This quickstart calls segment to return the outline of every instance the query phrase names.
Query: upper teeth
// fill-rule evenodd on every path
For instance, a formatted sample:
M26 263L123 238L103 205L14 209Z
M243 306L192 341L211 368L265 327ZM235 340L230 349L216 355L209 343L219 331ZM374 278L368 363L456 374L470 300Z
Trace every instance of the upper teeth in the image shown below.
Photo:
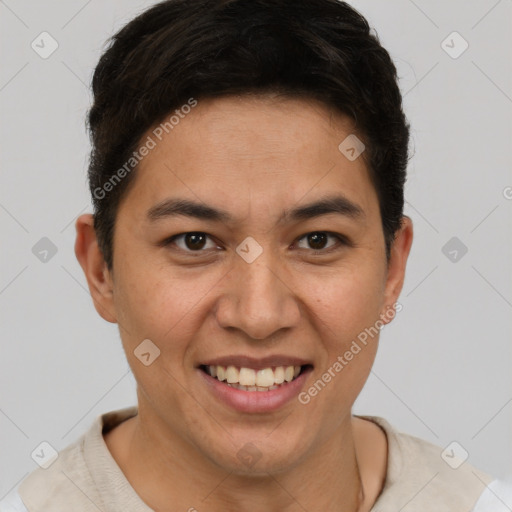
M238 368L230 365L226 367L218 365L212 366L211 365L206 367L209 374L221 381L226 381L229 383L237 383L243 386L247 386L268 387L292 381L294 377L298 376L302 366L278 366L273 369L270 367L258 370L245 367Z

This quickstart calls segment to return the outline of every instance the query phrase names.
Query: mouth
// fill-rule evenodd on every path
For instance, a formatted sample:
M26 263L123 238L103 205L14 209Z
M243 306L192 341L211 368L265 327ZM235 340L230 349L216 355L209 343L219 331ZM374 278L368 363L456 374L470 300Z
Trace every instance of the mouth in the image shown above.
M278 410L293 401L304 387L309 375L313 370L313 365L297 358L274 357L257 360L244 357L239 357L212 361L198 366L197 371L207 391L215 399L231 408L243 413L270 413Z
M232 365L225 366L221 365L200 365L200 370L219 381L235 389L248 392L266 392L278 389L297 379L299 376L312 369L312 364L304 365L270 366L260 369L243 366L239 367Z

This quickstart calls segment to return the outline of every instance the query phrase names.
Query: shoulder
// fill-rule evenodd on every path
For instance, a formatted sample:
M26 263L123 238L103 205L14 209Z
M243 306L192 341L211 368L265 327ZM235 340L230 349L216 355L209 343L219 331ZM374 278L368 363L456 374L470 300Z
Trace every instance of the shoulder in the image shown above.
M66 474L69 468L79 460L79 456L81 443L79 440L59 452L55 460L47 468L40 467L32 471L7 498L0 503L0 512L23 512L42 511L46 509L51 510L50 505L53 504L52 497L66 492Z
M47 512L64 510L68 509L71 502L82 511L97 511L102 505L101 484L98 480L106 473L111 474L115 471L115 464L111 459L103 441L102 431L137 413L135 406L121 410L109 412L98 416L88 430L74 442L58 452L57 457L47 468L40 467L31 472L21 483L17 488L18 498L13 495L14 504L9 508L0 508L0 512ZM24 504L25 508L18 508Z
M378 424L385 433L388 441L388 455L386 479L380 494L371 512L383 512L401 510L408 512L430 510L435 503L436 512L469 512L487 487L495 479L490 475L477 469L468 462L467 453L460 444L453 444L443 448L423 439L399 431L383 418L375 416L358 416Z
M81 503L83 497L78 489L86 483L86 487L90 487L87 471L83 455L84 435L79 439L59 452L57 457L47 469L40 467L32 471L21 483L18 488L20 498L30 512L35 511L54 510L61 497L66 499L68 504L70 499L76 499L76 503Z

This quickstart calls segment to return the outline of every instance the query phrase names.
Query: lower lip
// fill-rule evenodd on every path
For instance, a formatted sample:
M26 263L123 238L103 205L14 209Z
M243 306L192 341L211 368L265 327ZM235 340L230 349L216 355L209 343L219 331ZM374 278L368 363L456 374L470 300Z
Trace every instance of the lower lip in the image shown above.
M290 382L282 384L276 389L265 391L246 391L237 389L228 385L209 375L199 368L197 370L213 394L224 403L241 412L253 413L264 412L271 412L279 409L299 394L312 368L308 366L299 376Z

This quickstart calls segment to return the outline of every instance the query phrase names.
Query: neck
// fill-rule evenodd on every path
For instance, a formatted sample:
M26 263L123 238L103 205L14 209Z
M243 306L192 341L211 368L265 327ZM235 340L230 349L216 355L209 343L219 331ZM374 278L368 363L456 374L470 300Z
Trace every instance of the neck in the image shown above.
M147 505L157 512L207 510L217 512L233 509L243 512L303 512L307 510L340 510L348 512L362 512L365 498L357 460L351 418L350 414L340 425L332 437L316 445L293 466L284 469L261 472L256 475L239 474L222 468L188 441L168 429L150 407L139 404L139 413L105 436L105 440L115 460L136 492Z

